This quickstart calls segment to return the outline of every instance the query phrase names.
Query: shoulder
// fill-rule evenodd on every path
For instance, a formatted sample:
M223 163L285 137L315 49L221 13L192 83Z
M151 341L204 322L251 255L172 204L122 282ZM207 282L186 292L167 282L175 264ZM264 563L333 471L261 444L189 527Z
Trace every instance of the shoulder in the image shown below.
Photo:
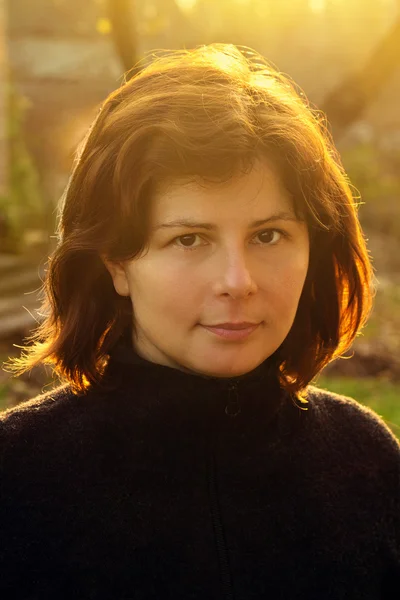
M41 394L29 400L23 402L0 413L0 428L4 431L9 430L11 431L17 429L24 424L29 424L30 422L39 421L44 418L57 419L58 415L63 413L77 396L74 393L69 385L63 385Z
M304 405L309 413L310 423L328 443L336 444L365 453L371 453L375 452L383 457L396 459L400 466L400 443L383 419L373 410L359 403L355 399L315 387L309 386L306 393L308 404Z
M22 402L16 406L8 409L0 413L0 441L2 446L9 441L16 440L26 432L30 430L40 430L41 425L45 423L50 427L53 425L57 428L58 422L62 421L74 401L76 396L68 385L63 385L41 394L27 401Z
M307 473L313 472L313 478L308 478L310 486L318 485L322 480L334 496L336 505L340 507L340 497L346 502L342 505L354 512L354 519L362 519L367 510L379 516L380 527L386 522L389 537L397 539L394 543L400 548L400 446L396 437L381 417L375 412L352 398L310 386L305 395L309 403L301 405L308 408L299 415L302 424L296 446Z
M90 429L91 425L96 419L96 415L100 410L99 403L92 401L97 399L98 394L89 391L84 394L76 394L69 385L62 385L39 395L12 408L0 413L0 458L4 459L6 455L21 451L25 456L27 452L47 451L51 447L56 447L66 441L71 442Z

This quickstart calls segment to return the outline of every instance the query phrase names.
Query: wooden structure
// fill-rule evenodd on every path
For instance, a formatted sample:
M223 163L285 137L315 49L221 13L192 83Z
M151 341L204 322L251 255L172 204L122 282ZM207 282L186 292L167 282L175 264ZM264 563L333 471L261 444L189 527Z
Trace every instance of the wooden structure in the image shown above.
M0 339L4 339L20 333L27 334L36 326L40 318L36 312L40 306L38 294L41 286L44 270L26 258L10 255L0 255Z

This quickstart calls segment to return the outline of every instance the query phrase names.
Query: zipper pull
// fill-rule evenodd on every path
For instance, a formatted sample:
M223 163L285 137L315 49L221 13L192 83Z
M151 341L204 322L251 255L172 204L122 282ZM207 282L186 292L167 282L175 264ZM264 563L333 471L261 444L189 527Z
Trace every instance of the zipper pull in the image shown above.
M229 384L228 393L228 402L225 408L225 412L228 416L235 417L240 414L241 410L239 399L238 388L238 384L235 382Z

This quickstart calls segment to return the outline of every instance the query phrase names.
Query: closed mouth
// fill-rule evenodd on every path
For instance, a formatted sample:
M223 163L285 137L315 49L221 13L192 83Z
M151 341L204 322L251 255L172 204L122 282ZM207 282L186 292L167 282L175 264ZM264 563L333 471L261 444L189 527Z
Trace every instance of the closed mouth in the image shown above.
M205 325L205 327L208 327L216 329L238 330L248 329L257 326L261 323L223 323L222 324L212 325Z

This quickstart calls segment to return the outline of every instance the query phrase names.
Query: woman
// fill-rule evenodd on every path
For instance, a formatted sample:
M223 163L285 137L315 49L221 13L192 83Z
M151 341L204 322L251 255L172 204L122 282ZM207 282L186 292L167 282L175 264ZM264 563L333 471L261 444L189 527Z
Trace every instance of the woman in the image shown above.
M255 53L223 44L164 54L107 98L81 149L61 209L59 246L50 260L45 286L47 315L15 369L21 371L39 363L51 363L64 385L3 414L1 425L1 588L3 598L156 599L384 599L397 597L400 586L400 449L397 441L379 417L353 400L308 385L324 366L347 349L366 320L372 302L371 267L348 181L320 114L312 110L290 82Z

